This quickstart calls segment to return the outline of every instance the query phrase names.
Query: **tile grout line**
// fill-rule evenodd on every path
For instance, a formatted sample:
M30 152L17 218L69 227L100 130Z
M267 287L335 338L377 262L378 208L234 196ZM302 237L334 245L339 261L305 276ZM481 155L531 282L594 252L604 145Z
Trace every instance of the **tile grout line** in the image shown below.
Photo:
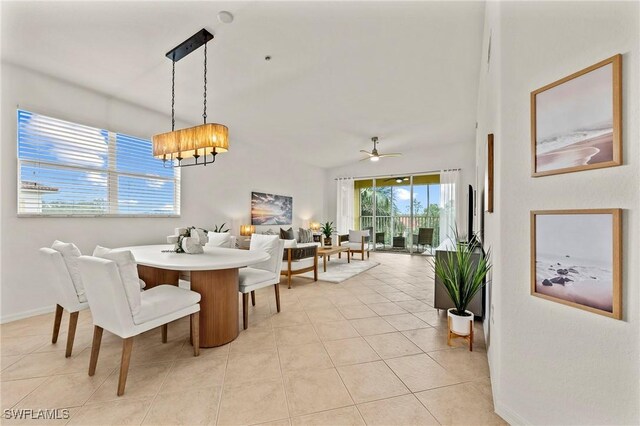
M287 394L287 390L285 384L285 379L281 361L280 356L280 349L279 345L275 341L275 331L274 333L274 341L276 345L276 355L278 359L278 365L280 372L280 376L282 387L283 392L285 400L285 404L287 408L287 412L289 421L290 424L292 419L290 407Z
M79 405L78 413L76 413L76 415L81 412L84 407L85 407L87 403L91 398L99 389L106 381L110 376L118 367L114 367L113 369L106 374L104 379L93 391L89 396L83 403L80 407ZM70 424L71 420L72 415L68 420L65 424Z
M140 423L143 424L152 408L154 403L158 396L165 382L171 371L177 362L178 358L177 358L172 361L170 366L167 370L164 377L161 382L155 394L151 400L149 405ZM176 351L179 354L182 350L186 344L187 339L183 338L183 343L180 347L180 349Z
M224 396L224 388L229 360L231 348L229 345L229 350L226 357L222 380L220 387L220 394L218 402L218 405L213 425L217 425L219 421L223 396ZM233 341L227 344L230 345L234 342Z

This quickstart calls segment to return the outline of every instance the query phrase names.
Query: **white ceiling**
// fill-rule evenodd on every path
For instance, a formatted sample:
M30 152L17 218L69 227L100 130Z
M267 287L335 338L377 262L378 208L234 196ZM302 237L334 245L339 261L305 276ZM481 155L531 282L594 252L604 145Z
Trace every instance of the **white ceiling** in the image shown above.
M163 54L203 27L216 34L209 46L208 120L229 125L231 150L234 144L265 145L325 168L342 165L362 159L359 149L371 150L370 136L380 136L379 152L408 150L418 146L467 142L473 145L484 8L480 2L78 2L2 2L2 59L57 77L127 101L169 114L171 63ZM181 119L198 124L202 113L202 49L176 64L176 113ZM220 24L215 17L220 10L230 10L236 17L232 24ZM264 55L272 55L272 61L264 61Z

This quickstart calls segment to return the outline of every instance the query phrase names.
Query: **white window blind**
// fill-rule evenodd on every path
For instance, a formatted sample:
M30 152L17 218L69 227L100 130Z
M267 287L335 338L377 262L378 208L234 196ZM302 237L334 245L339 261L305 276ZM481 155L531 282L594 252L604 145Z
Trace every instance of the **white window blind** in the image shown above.
M161 160L153 158L151 141L65 121L18 109L18 215L30 216L175 216L180 214L180 168L164 168Z

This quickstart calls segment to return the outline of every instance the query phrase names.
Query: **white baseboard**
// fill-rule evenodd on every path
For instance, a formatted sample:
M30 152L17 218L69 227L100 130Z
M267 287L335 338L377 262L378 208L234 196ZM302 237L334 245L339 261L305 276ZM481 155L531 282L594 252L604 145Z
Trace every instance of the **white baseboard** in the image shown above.
M26 318L43 314L54 312L55 308L55 304L51 306L43 307L21 312L19 313L8 315L0 317L0 324L4 324L10 322Z
M494 408L495 412L507 422L511 425L531 425L532 423L527 421L509 408L501 404L497 401L494 401Z

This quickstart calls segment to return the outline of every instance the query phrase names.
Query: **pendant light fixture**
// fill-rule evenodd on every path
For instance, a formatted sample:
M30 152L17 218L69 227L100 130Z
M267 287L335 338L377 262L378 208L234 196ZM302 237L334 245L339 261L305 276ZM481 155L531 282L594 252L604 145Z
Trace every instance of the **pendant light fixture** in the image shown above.
M213 123L207 123L207 42L213 39L213 35L204 28L166 54L168 58L172 60L171 115L171 132L153 135L153 156L163 160L165 167L184 167L198 165L206 165L214 162L218 153L228 152L228 129L225 125ZM203 124L193 127L175 130L175 66L177 62L204 45L204 73ZM187 159L194 159L187 162L182 161Z

